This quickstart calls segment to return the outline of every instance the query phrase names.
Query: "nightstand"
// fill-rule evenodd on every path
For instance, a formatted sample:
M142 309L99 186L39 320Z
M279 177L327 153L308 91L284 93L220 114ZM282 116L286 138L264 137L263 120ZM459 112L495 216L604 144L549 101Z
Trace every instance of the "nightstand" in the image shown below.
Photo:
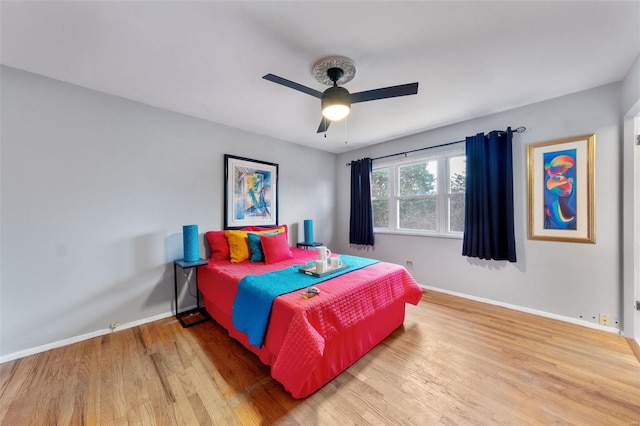
M201 259L191 262L184 261L184 259L179 259L174 261L174 288L176 317L183 327L189 327L203 322L208 320L209 316L206 312L200 305L200 292L198 288L198 267L209 264L207 260ZM178 265L182 269L185 276L185 283L188 287L188 282L191 270L188 275L186 271L192 268L196 268L196 295L197 303L196 308L181 312L179 312L178 297L178 288L177 269Z
M324 244L321 242L316 242L308 243L304 242L300 242L296 244L298 248L308 249L310 247L316 247L321 246Z

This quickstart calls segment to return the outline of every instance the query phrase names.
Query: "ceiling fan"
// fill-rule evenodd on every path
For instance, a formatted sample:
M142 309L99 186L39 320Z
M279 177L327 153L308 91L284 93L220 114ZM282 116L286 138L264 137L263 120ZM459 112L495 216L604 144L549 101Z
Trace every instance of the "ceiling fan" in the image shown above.
M319 91L272 74L268 74L262 77L267 80L299 91L321 99L321 104L323 117L316 133L326 132L331 122L343 119L350 113L351 104L381 99L418 94L418 82L376 89L350 94L348 90L340 86L352 80L355 75L355 65L352 59L341 56L332 56L318 60L311 69L315 78L321 83L332 86L323 92Z

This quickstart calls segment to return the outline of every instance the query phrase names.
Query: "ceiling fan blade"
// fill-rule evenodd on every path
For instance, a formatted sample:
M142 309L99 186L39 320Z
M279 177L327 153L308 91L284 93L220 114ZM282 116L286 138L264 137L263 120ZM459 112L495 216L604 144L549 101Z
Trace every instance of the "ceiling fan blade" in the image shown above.
M283 78L272 74L267 74L262 78L273 82L299 91L321 99L322 97L322 92L316 90Z
M351 104L355 103L368 101L410 95L418 94L418 82L414 83L412 83L376 89L351 94Z
M322 133L326 132L331 122L330 120L324 117L323 117L318 128L317 133Z

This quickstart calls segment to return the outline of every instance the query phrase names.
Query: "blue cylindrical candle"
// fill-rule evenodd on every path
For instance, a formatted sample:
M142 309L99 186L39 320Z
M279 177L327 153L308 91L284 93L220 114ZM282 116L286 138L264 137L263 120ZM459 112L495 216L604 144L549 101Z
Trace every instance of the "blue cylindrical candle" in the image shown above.
M307 243L312 243L314 242L313 231L313 221L311 220L304 220L304 242Z
M198 232L198 225L184 225L183 228L183 241L184 261L189 262L194 262L200 259L199 251Z

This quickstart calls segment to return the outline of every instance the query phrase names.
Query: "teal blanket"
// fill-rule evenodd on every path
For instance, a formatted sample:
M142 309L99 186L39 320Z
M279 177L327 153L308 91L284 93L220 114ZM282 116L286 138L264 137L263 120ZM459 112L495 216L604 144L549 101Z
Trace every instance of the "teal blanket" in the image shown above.
M245 277L239 282L238 290L232 310L232 318L234 326L240 331L246 333L250 344L261 348L265 336L273 301L278 296L315 285L343 274L377 263L377 260L346 255L339 256L343 263L349 265L347 268L322 277L316 277L300 273L299 268L310 265L316 261L301 265L296 265L280 270L260 275L250 275Z

